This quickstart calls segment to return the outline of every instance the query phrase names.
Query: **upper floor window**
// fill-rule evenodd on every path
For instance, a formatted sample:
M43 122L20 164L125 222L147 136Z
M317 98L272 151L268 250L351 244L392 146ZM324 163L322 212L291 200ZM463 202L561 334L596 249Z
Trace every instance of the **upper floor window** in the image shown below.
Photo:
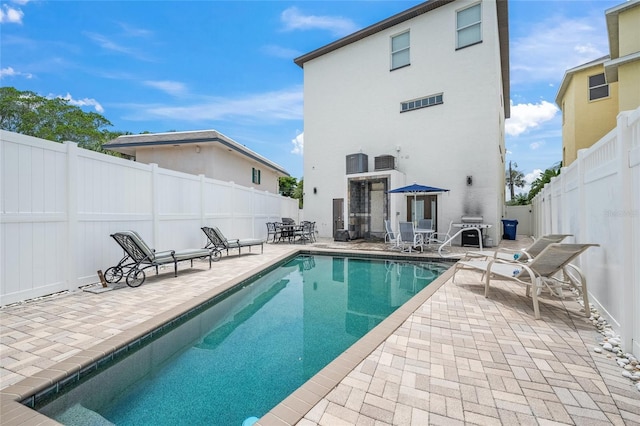
M404 112L436 105L443 104L443 93L437 94L414 100L401 102L401 111L399 112Z
M461 48L475 44L482 41L481 20L481 4L479 3L473 6L468 7L457 12L456 20L457 36L457 43L456 48Z
M609 97L609 85L607 84L605 74L601 73L593 76L589 76L589 101Z
M253 168L252 169L252 183L256 184L260 184L261 172L259 169Z
M404 33L391 37L391 70L399 68L410 64L410 31L403 32Z

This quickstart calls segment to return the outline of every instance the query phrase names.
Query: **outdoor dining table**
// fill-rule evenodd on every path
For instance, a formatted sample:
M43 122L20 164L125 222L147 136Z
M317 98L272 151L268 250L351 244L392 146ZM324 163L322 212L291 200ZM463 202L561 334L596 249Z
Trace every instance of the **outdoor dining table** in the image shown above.
M287 239L290 241L295 237L296 231L302 230L302 225L292 224L286 224L280 223L276 225L276 229L280 231L280 241Z
M422 228L414 228L414 232L417 234L421 234L422 236L423 241L423 245L428 245L429 243L430 237L435 231L434 229Z

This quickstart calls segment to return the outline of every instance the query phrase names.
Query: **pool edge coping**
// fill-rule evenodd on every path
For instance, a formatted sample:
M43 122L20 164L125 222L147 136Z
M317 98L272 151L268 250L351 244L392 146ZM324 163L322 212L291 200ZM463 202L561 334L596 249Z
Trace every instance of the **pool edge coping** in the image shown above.
M150 333L166 325L197 308L207 301L218 296L260 273L287 259L302 254L334 255L339 254L380 259L419 261L438 261L454 263L447 259L398 253L358 250L301 247L280 255L269 261L227 281L222 284L156 315L151 318L49 367L0 390L0 411L3 425L21 425L28 423L43 425L59 425L59 423L23 403L27 399L32 398L60 383L91 368L100 361L137 342ZM294 424L301 420L308 411L320 401L395 331L422 304L450 278L440 279L453 273L451 267L425 288L400 307L384 320L262 417L255 425L283 425ZM304 405L310 405L303 413L300 407ZM394 327L389 326L398 320Z

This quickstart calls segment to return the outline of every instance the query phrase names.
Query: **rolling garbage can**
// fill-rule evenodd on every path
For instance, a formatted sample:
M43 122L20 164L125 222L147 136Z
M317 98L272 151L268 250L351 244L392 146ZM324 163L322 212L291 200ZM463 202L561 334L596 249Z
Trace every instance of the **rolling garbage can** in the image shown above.
M505 239L512 240L516 240L516 235L518 220L502 219L503 227L503 234L502 238Z

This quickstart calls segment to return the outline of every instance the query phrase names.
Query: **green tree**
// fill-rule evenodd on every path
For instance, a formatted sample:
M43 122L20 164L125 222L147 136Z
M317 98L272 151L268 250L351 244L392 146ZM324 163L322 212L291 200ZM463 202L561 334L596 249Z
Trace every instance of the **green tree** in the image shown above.
M525 185L524 174L519 170L517 170L518 165L514 161L513 165L510 160L508 169L505 172L506 184L510 190L510 199L515 199L515 187L523 188Z
M296 177L287 176L279 177L278 181L279 185L279 193L284 196L289 197L293 197L293 195L298 183Z
M102 144L122 134L108 131L106 127L112 126L111 122L101 115L94 112L86 112L74 105L70 105L68 100L57 98L50 99L29 91L20 91L12 87L0 87L0 128L14 132L57 142L70 141L77 142L80 147L98 151L102 151Z
M545 170L537 179L532 182L531 189L529 193L529 200L532 200L543 188L546 184L550 182L552 178L559 175L561 171L562 162L558 162L551 167Z
M301 178L296 187L294 191L293 198L299 199L298 200L299 204L299 208L302 209L303 207L304 189L304 185L303 178Z
M515 197L510 200L506 202L506 204L511 206L520 205L527 205L530 203L528 194L524 193L526 194L519 194L515 195Z

